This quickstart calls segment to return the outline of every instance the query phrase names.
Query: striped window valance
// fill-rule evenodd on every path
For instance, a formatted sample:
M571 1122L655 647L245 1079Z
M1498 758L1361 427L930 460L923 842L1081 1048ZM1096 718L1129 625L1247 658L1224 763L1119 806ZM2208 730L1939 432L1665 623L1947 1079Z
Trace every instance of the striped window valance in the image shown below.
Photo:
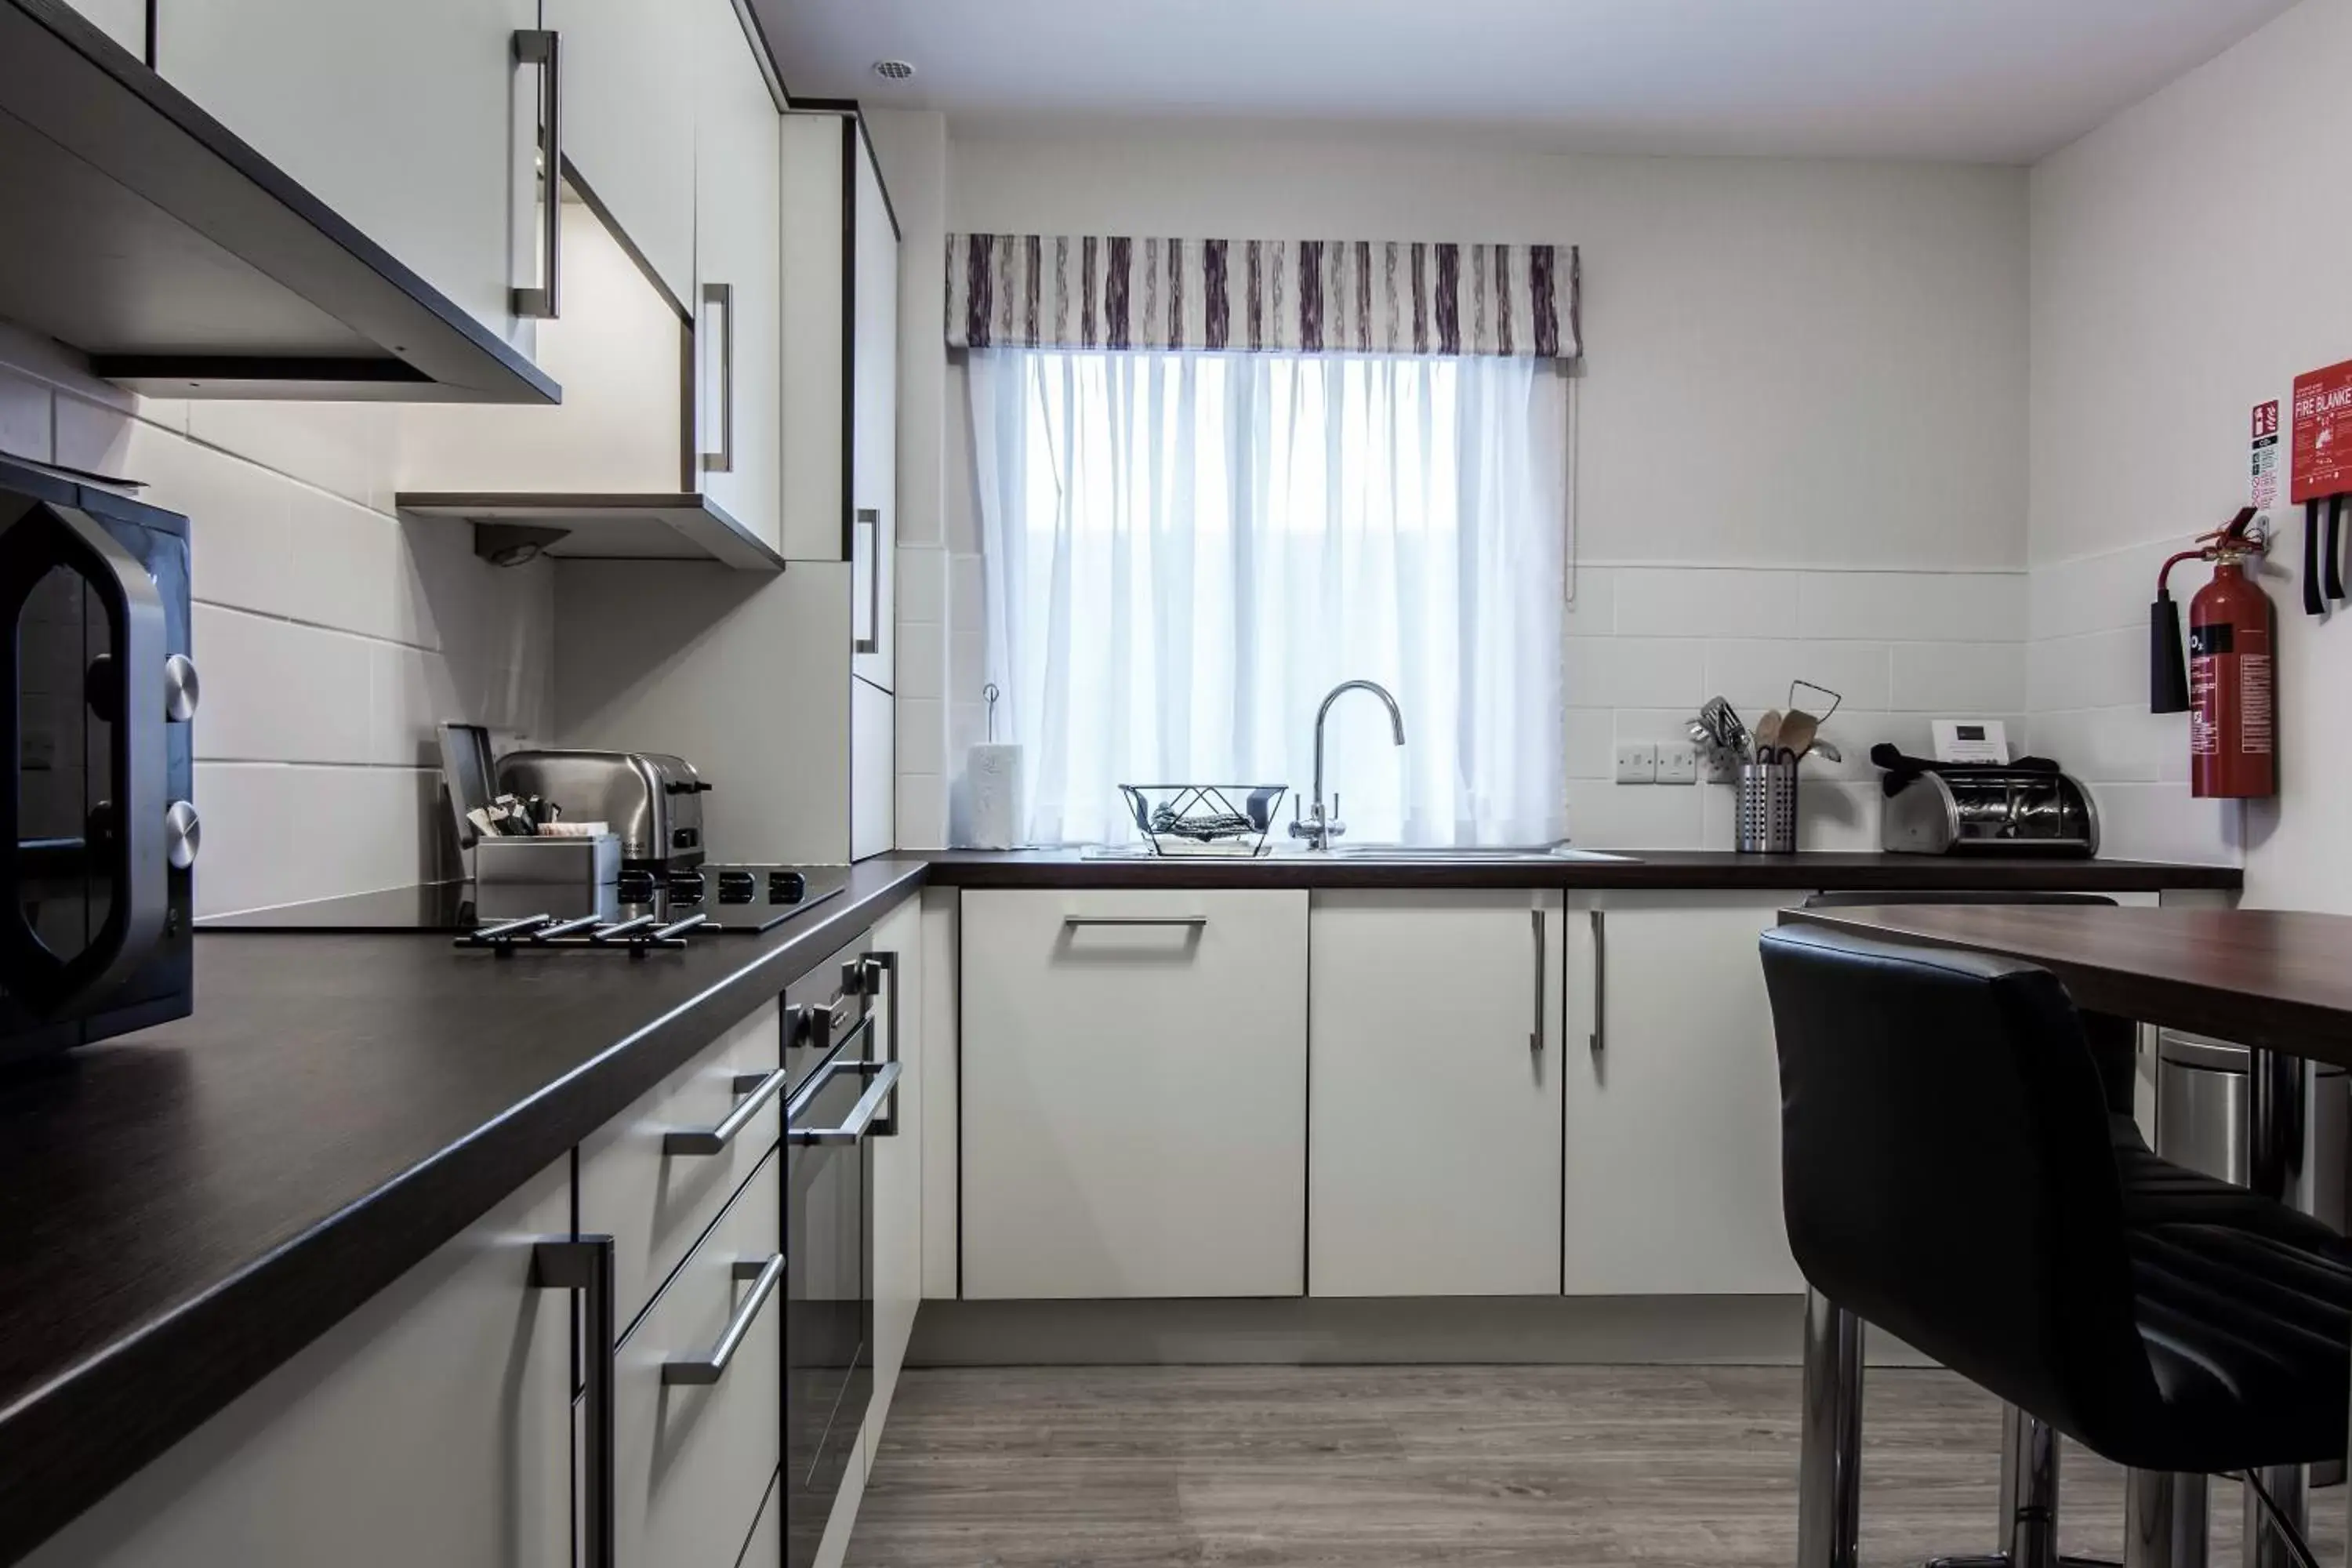
M1202 240L1154 237L968 234L948 236L947 336L950 348L1033 347L1277 352L1350 352L1573 359L1580 353L1578 251L1570 246L1337 240Z

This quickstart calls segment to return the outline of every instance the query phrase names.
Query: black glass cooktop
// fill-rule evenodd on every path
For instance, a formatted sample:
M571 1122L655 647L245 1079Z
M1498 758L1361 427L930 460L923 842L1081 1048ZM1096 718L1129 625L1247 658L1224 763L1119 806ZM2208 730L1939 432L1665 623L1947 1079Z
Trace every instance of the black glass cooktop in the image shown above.
M200 919L196 929L205 931L370 931L407 930L457 933L537 914L561 920L593 914L615 922L651 913L663 925L698 912L708 918L696 931L749 934L769 931L843 891L849 875L843 867L708 865L688 872L654 873L624 869L617 884L591 897L591 889L514 884L478 885L469 880L436 882Z

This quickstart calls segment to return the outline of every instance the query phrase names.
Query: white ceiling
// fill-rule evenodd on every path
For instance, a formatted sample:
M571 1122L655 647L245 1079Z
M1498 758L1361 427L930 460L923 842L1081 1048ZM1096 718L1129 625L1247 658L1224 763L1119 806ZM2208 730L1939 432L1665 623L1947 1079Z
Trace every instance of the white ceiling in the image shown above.
M2032 162L2288 9L2294 0L753 0L792 92L1002 119L1073 114L1441 122L1529 132L1563 145L1615 151L1858 156ZM916 64L913 81L891 85L869 68L885 57Z

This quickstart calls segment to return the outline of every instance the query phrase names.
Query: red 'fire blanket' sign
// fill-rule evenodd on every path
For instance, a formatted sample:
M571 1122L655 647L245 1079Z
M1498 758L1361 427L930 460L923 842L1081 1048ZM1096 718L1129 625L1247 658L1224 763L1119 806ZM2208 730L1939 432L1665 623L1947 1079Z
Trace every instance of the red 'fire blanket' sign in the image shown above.
M2296 377L2293 395L2293 477L2291 500L2296 504L2352 491L2352 360Z

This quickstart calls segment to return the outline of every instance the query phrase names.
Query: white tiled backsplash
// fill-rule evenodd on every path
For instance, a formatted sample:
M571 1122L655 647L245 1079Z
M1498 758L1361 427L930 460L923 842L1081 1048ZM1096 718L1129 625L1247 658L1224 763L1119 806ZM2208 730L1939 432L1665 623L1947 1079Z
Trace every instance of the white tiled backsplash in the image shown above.
M1875 849L1881 794L1867 752L1880 740L1925 753L1933 716L2002 718L2018 745L2026 742L2028 583L2024 572L1963 573L1591 563L1580 567L1568 619L1566 748L1570 834L1594 847L1730 848L1733 792L1727 785L1619 785L1612 781L1618 742L1686 740L1686 724L1708 696L1724 695L1750 721L1788 701L1790 682L1803 678L1843 693L1845 703L1823 731L1843 750L1844 763L1809 762L1801 798L1801 847L1807 849ZM956 837L962 756L985 732L983 606L979 557L911 546L900 549L899 826L905 847L939 847Z
M191 516L194 653L205 683L195 781L205 837L196 886L201 914L406 884L440 869L446 836L435 729L444 719L469 720L517 737L541 732L551 712L553 573L545 563L502 571L475 557L467 524L392 515L399 426L393 407L362 405L186 402L135 398L79 374L46 345L0 328L0 450L146 482L141 499Z

